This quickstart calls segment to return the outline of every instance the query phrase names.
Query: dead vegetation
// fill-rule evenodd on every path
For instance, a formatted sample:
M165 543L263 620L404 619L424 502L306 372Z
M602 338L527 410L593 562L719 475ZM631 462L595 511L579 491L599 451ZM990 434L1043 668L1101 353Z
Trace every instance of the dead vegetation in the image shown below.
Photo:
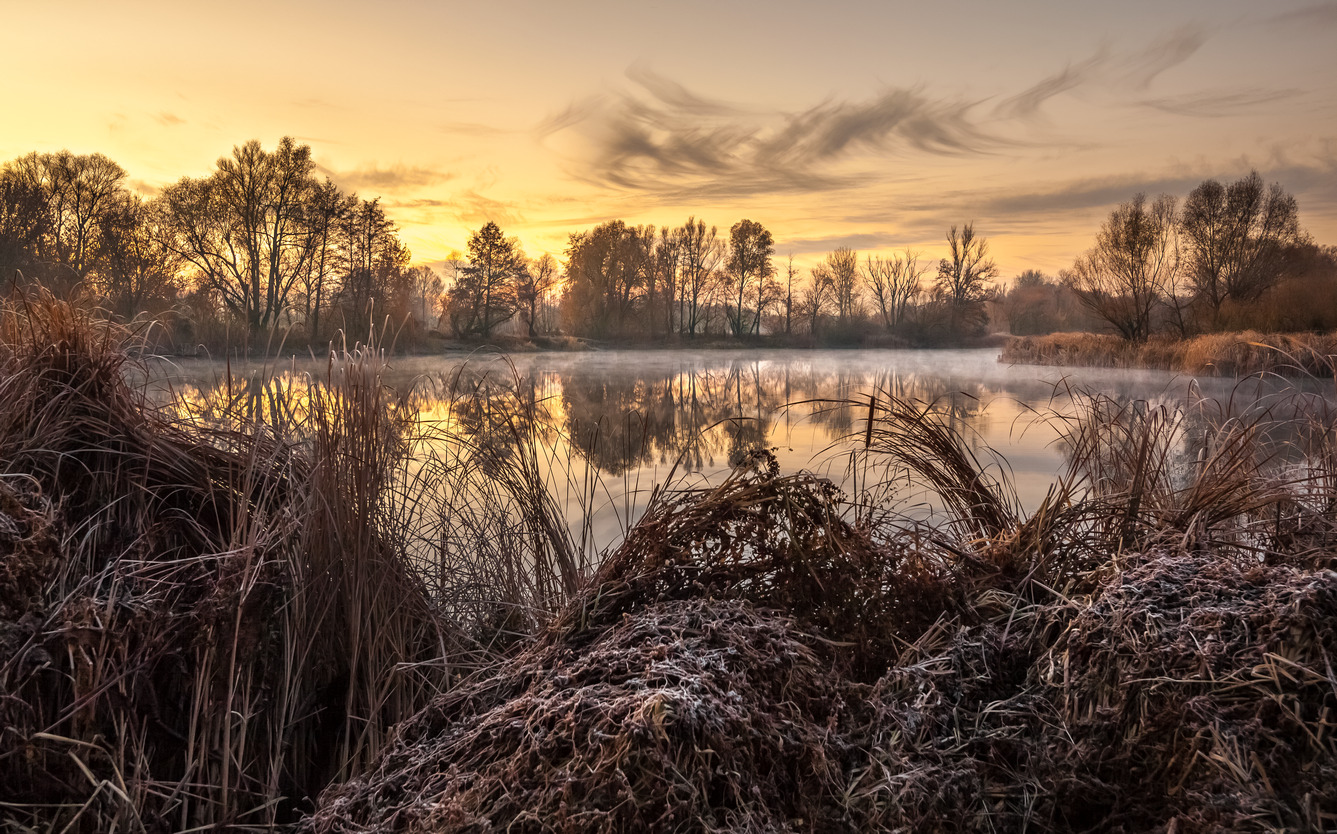
M855 433L864 487L849 497L814 475L782 475L764 450L744 460L724 483L696 490L661 488L644 515L596 568L559 516L535 403L486 401L456 379L473 433L417 442L410 404L379 386L375 353L338 356L292 425L178 423L149 407L122 379L123 335L54 302L8 308L0 364L0 823L9 831L289 830L312 832L415 831L1252 831L1337 829L1337 432L1323 403L1280 422L1265 410L1243 418L1085 396L1059 420L1070 464L1040 506L1027 512L1013 494L1005 466L971 445L929 406L882 395L843 405L867 416ZM900 514L892 484L934 496L931 518Z
M1143 342L1131 342L1114 335L1081 332L1015 337L1008 340L1001 353L1000 361L1016 364L1130 368L1144 368L1207 376L1244 376L1252 374L1277 374L1285 376L1332 377L1337 366L1337 333L1266 333L1243 331L1231 333L1216 333L1187 338L1153 337Z

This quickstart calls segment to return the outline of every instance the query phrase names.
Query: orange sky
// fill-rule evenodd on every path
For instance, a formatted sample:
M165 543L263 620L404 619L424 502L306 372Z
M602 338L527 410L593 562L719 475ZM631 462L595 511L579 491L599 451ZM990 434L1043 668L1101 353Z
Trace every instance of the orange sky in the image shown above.
M840 244L868 252L911 246L936 259L947 225L971 221L991 242L1004 277L1033 266L1054 273L1085 248L1110 208L1141 190L1183 195L1204 177L1237 178L1253 168L1298 196L1302 222L1320 243L1337 242L1337 2L1048 2L745 2L688 0L657 6L604 2L236 2L223 6L174 2L0 2L6 37L5 78L0 84L0 161L34 150L101 151L120 163L145 194L183 175L202 175L236 144L258 137L268 149L285 133L311 145L319 165L339 184L368 198L380 195L418 261L438 261L489 218L520 238L530 254L563 251L567 234L612 218L659 225L697 216L725 229L744 216L773 230L779 252L807 263Z

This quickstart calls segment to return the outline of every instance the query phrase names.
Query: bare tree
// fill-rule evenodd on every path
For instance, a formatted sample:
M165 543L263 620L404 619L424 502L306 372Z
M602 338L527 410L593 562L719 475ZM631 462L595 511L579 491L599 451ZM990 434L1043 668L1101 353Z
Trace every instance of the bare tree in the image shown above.
M541 305L557 284L558 274L557 262L550 254L545 253L540 257L530 261L525 269L520 273L517 286L517 300L525 315L528 333L531 338L538 334L537 321Z
M164 222L175 252L196 271L199 281L255 334L275 324L288 302L294 284L305 271L318 243L306 222L306 200L314 186L309 146L297 146L292 138L284 136L275 152L265 152L256 140L234 148L232 156L219 159L214 175L201 179L184 178L161 194Z
M745 313L745 304L750 297L757 297L759 308L765 296L765 281L772 276L771 257L774 251L772 234L759 223L746 219L735 224L730 231L729 253L726 270L731 286L732 304L728 313L731 327L736 336L748 331L759 332L760 310L756 310L750 322Z
M987 283L997 276L998 270L993 260L988 257L987 239L975 235L972 224L967 223L959 232L957 226L952 226L947 235L950 257L940 260L935 291L948 303L952 330L959 333L964 329L973 329L983 324L984 316L983 302L987 292Z
M857 253L847 247L841 247L826 255L825 264L832 281L833 298L840 323L846 325L859 314L860 298L858 282L859 273Z
M811 269L811 280L800 301L800 307L808 320L809 334L817 336L821 319L828 311L834 301L835 291L835 279L828 264L822 263Z
M96 265L92 275L105 302L111 310L127 320L149 310L160 311L169 308L175 300L178 291L176 275L180 268L180 259L168 245L167 236L161 227L159 210L136 195L123 194L115 206L101 216L96 237L97 245L93 259Z
M1199 302L1209 310L1213 325L1218 320L1222 304L1228 300L1242 303L1255 300L1279 280L1285 264L1283 254L1287 247L1302 242L1304 238L1299 226L1297 201L1276 183L1267 188L1256 170L1228 186L1214 180L1207 180L1194 189L1185 200L1181 216L1188 279Z
M7 282L13 279L18 270L28 270L39 261L39 251L42 239L47 232L49 221L47 206L47 195L40 186L28 181L6 166L0 169L0 281Z
M922 290L922 278L929 267L920 267L918 254L907 249L902 253L889 258L869 256L866 260L863 277L878 307L884 326L890 333L903 325L911 302Z
M1139 193L1131 202L1122 204L1111 213L1098 233L1094 247L1078 258L1073 267L1061 275L1063 281L1092 312L1109 323L1121 336L1130 341L1143 341L1152 333L1157 308L1161 304L1179 266L1176 201L1171 195L1161 195L1149 207L1144 194Z
M707 227L703 221L690 217L686 223L674 231L679 251L681 275L679 281L679 320L681 328L689 337L693 337L706 325L705 313L718 281L720 266L724 257L724 247L718 236L716 227Z
M787 258L785 292L783 302L785 321L784 332L787 337L792 331L792 319L795 308L795 301L793 283L798 272L794 264L794 257L791 253Z
M7 166L12 175L43 192L48 216L39 242L37 256L56 269L66 283L72 284L85 278L92 265L103 218L116 207L126 193L123 184L127 172L101 153L79 155L63 150L55 153L31 153L14 161Z

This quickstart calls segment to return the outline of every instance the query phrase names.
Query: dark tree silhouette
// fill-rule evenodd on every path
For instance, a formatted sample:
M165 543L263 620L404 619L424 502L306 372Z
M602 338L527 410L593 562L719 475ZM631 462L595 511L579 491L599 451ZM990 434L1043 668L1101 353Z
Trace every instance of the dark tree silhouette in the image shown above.
M451 328L459 335L487 337L499 325L511 319L517 311L517 285L526 268L526 259L516 238L506 238L496 223L490 221L470 236L468 264L459 270L459 275L449 294Z
M1193 190L1184 202L1181 217L1188 280L1198 301L1207 311L1213 325L1217 323L1222 305L1228 301L1243 303L1255 300L1279 281L1286 265L1284 254L1288 248L1305 240L1299 226L1297 201L1276 183L1266 188L1258 172L1254 171L1247 176L1226 186L1214 179L1205 181Z
M730 284L732 300L728 312L730 327L737 336L747 332L759 332L761 309L765 295L765 283L772 275L771 258L774 252L773 236L759 223L744 218L731 227L726 273ZM746 315L746 303L750 296L759 299L753 314L750 318Z

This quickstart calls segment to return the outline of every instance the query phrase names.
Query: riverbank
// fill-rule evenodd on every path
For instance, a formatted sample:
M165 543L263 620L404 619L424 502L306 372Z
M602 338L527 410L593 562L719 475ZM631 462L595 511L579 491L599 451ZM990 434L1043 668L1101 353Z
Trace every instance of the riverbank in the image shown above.
M1181 411L1088 397L1061 421L1069 462L1040 508L1024 513L1008 478L930 407L885 395L859 401L857 465L874 478L869 493L848 498L822 477L780 474L765 449L742 458L726 481L688 492L661 487L642 518L596 563L586 560L543 475L547 441L518 401L460 402L471 433L435 436L432 454L415 441L427 428L382 384L383 356L372 350L339 353L319 387L250 424L242 411L203 423L153 407L126 379L127 334L57 302L29 302L0 311L0 785L0 823L19 831L563 831L1222 830L1262 825L1323 831L1337 823L1337 694L1329 659L1337 655L1337 434L1332 413L1311 410L1289 425L1298 457L1283 471L1266 467L1266 425L1230 419L1207 430ZM929 489L941 511L928 521L879 500L877 479Z
M1152 369L1201 376L1245 376L1255 374L1275 374L1290 376L1332 377L1337 371L1337 332L1322 334L1299 333L1272 334L1244 331L1199 336L1186 339L1152 338L1143 343L1132 343L1113 335L1088 333L1058 333L1041 336L1011 337L1004 346L999 361L1015 364Z

